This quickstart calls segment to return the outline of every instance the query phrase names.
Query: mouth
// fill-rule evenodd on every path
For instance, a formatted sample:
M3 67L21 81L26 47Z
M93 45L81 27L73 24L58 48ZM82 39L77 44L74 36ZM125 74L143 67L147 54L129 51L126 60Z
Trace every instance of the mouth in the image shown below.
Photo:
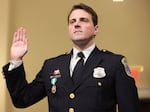
M75 35L77 33L82 33L82 31L74 31Z

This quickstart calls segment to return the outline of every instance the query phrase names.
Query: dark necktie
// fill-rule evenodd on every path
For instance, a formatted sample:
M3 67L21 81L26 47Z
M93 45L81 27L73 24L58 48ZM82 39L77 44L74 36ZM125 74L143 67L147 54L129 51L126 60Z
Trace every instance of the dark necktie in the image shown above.
M84 65L84 61L83 57L84 59L84 54L81 52L80 51L77 55L79 56L77 57L81 57L80 58L75 67L73 71L72 78L74 83L75 83L79 80L82 75L81 73L83 69Z

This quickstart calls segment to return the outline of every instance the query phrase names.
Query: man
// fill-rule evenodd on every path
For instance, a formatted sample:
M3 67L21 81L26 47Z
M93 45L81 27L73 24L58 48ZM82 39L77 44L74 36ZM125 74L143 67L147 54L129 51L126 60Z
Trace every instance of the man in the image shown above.
M78 4L73 6L68 16L68 24L69 34L73 43L73 49L69 54L65 54L49 59L45 61L42 68L34 80L30 83L27 82L25 78L25 73L22 58L27 52L27 47L28 42L26 36L26 29L21 27L18 31L14 33L14 37L13 42L11 48L11 60L8 64L3 67L3 71L6 78L7 86L14 105L19 108L24 108L29 106L47 96L49 105L49 112L112 112L116 112L116 105L118 105L118 112L138 112L138 99L137 90L134 79L131 76L130 71L127 64L124 56L115 54L108 51L103 50L99 50L96 46L94 41L96 35L98 31L98 19L97 15L93 9L88 6L84 4ZM80 56L77 56L78 52L82 52Z

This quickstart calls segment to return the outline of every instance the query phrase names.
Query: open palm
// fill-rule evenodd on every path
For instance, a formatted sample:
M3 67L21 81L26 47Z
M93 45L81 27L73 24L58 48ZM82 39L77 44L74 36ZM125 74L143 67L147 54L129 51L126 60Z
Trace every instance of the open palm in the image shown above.
M27 50L28 44L26 36L26 29L22 27L21 27L17 30L18 31L14 33L14 35L12 44L11 49L11 59L14 60L22 60L23 56L26 54Z

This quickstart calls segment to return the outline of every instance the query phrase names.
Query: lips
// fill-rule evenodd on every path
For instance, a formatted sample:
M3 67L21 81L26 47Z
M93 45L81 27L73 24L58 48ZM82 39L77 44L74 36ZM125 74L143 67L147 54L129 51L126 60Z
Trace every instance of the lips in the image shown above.
M74 31L74 33L81 33L83 31Z

